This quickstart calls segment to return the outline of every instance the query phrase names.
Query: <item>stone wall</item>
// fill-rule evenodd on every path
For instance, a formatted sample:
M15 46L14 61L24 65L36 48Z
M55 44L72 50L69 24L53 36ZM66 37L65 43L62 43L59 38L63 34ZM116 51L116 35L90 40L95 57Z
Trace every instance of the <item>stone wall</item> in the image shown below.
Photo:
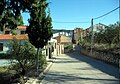
M120 57L120 53L117 53L106 50L99 50L93 49L93 51L91 55L90 49L85 48L81 48L80 52L85 55L89 56L93 58L101 60L110 64L112 64L118 67L119 67L119 63L120 59L119 61Z

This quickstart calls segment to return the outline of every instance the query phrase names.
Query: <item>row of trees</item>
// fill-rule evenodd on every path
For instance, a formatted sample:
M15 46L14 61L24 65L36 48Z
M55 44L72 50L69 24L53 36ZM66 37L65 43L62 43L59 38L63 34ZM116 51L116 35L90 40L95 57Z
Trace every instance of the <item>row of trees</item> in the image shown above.
M29 41L36 49L37 47L37 51L35 55L36 61L37 73L39 76L38 70L39 72L39 55L43 56L41 54L42 53L42 49L47 43L50 38L51 38L52 34L52 20L50 14L50 10L48 6L50 4L45 0L0 0L0 8L1 6L0 13L0 30L2 31L6 28L8 28L12 30L17 28L18 25L23 25L23 21L22 19L21 12L26 12L30 14L30 19L28 20L29 24L28 29L27 27L26 33L28 33ZM11 48L10 54L13 54L10 56L14 56L14 60L15 58L18 62L22 70L21 70L23 74L21 75L25 75L25 71L26 73L24 66L25 64L23 63L27 63L29 62L25 59L30 57L28 56L32 54L29 53L32 53L32 49L34 51L33 47L29 44L29 47L27 42L27 44L26 43L26 41L24 44L22 43L23 48L22 46L21 48L21 44L20 42L16 42L16 40L12 42L15 44L11 46L12 50ZM20 54L16 52L21 52L21 54ZM30 58L31 60L31 55ZM40 54L38 53L40 52ZM29 54L27 54L28 52Z
M114 24L112 24L108 26L102 27L104 26L98 26L98 29L100 29L95 32L94 31L94 36L93 45L91 49L91 39L92 33L90 32L91 33L87 36L82 39L84 40L80 40L79 43L80 45L81 43L81 53L85 54L86 55L94 58L97 59L104 61L110 64L112 64L118 67L120 66L118 66L119 64L120 54L119 50L120 52L120 23L118 22Z
M111 48L113 44L116 46L119 44L120 39L119 35L120 29L120 25L119 27L120 23L116 22L118 23L112 24L110 25L105 27L105 29L98 30L100 31L97 33L95 33L94 37L95 35L94 39L95 37L95 43L100 44L108 44L109 48Z
M113 47L119 47L120 37L120 33L119 35L120 31L120 25L119 27L120 23L118 22L114 24L112 24L110 25L105 27L104 29L102 28L97 28L99 29L98 32L94 32L94 47L96 47L96 48L102 45L105 46L107 47L105 48L109 48L109 49ZM84 47L86 45L90 47L91 43L91 39L92 33L90 32L91 33L87 36L82 39L84 40L79 39L79 44L83 45Z

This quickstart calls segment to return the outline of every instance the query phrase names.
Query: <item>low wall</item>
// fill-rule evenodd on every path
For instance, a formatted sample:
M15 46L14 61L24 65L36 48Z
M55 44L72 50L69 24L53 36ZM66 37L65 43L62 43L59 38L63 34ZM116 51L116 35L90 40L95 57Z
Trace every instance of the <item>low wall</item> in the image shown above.
M120 55L120 53L114 53L110 51L106 50L99 50L93 49L93 51L91 55L90 49L82 48L81 48L80 52L83 54L94 58L97 59L101 60L114 65L118 67L119 67Z

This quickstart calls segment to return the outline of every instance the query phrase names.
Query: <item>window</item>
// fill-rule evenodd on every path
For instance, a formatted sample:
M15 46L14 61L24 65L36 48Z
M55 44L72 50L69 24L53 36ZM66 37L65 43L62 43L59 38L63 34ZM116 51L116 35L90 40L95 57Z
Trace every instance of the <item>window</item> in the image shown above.
M3 43L0 43L0 51L3 51Z
M5 34L10 34L10 31L5 31Z
M25 34L25 31L21 31L21 34Z

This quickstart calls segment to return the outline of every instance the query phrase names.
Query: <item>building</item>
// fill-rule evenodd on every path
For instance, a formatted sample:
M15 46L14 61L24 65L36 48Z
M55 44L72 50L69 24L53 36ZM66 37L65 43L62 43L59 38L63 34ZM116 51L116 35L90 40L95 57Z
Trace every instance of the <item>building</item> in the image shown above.
M74 41L77 45L78 43L79 38L82 38L83 36L83 32L82 34L83 30L82 28L78 28L74 29Z
M16 35L12 35L12 33L13 31L9 29L6 28L4 31L0 31L0 53L5 53L9 50L9 46L7 45L11 42L10 41L14 39L23 41L28 39L28 35L25 33L27 26L18 26L18 27L15 31L14 29L14 33L16 33ZM44 49L43 53L47 54L45 55L48 56L49 59L52 52L53 55L58 55L64 53L64 51L62 47L60 46L63 46L59 44L58 46L57 41L57 40L51 38L50 42L49 40L48 43L49 44L51 45L46 45L44 48Z
M28 39L27 33L26 35L25 33L27 26L18 26L18 29L14 30L14 34L15 33L18 35L12 35L13 30L12 32L9 28L8 30L7 28L2 31L0 31L0 53L6 53L9 49L8 44L9 44L11 40L15 39L18 40L22 40L23 41Z
M72 39L70 37L61 35L61 36L54 37L55 40L56 38L57 42L57 43L62 44L66 44L64 45L72 43Z
M86 28L85 31L84 29L82 33L83 37L83 38L87 36L89 36L91 28L90 30L90 28Z
M106 26L107 25L101 24L103 23L99 23L94 25L93 26L93 31L95 32L99 32L100 30L104 30ZM91 28L91 30L92 30L92 29Z
M11 35L12 33L13 32L14 32L19 35L24 34L25 34L25 33L27 26L18 26L16 30L14 30L10 31L12 30L7 28L2 31L0 31L0 34L4 34L7 35L5 34Z
M71 38L72 38L73 35L73 31L71 30L64 30L60 32L58 32L53 34L53 38L59 36L64 35L62 36L67 36Z

